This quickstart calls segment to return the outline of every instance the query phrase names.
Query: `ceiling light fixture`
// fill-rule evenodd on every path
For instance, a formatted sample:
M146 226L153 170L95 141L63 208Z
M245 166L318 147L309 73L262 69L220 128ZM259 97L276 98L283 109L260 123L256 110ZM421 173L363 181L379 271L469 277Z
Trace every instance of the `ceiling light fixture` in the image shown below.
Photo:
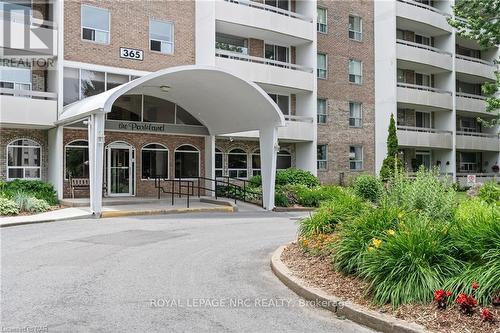
M167 92L169 91L171 87L166 85L161 85L160 88L163 92Z

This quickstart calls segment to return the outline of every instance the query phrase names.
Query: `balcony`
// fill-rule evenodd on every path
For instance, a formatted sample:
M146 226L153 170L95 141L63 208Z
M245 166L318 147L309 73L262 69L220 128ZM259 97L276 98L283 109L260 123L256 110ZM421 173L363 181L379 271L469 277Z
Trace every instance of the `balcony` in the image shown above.
M495 76L494 72L496 69L496 65L492 62L480 59L462 55L456 54L456 71L462 73L486 78L490 80L495 80Z
M438 29L445 32L451 33L452 29L449 25L446 20L450 15L434 7L410 0L397 0L396 10L397 16L413 21L414 21L429 25Z
M397 83L397 102L415 105L429 106L437 108L451 110L453 106L453 100L452 93L449 91L439 89L431 87L402 83Z
M251 56L240 53L222 50L216 50L216 57L215 62L216 66L225 69L250 81L278 86L288 87L306 91L313 91L314 87L314 82L316 78L313 69L299 65L277 61L260 57Z
M456 95L456 109L462 111L474 112L485 113L487 103L486 102L486 98L483 96L465 93L461 93L457 92Z
M466 187L470 186L467 182L467 175L472 174L476 175L476 182L479 183L484 183L489 181L498 180L498 175L494 173L478 173L471 171L472 172L465 173L461 172L457 172L456 176L457 178L457 182L459 183L460 187Z
M411 147L425 148L429 148L452 149L452 132L450 131L427 128L404 126L397 126L397 133L399 144L400 146Z
M456 136L456 148L462 150L490 151L500 151L500 142L498 134L494 134L473 132L469 132L457 131Z
M313 18L294 12L267 5L259 2L246 0L220 0L215 2L215 14L219 31L236 31L247 30L249 34L258 39L280 41L292 45L298 45L313 41L316 33L316 28L313 24Z
M444 69L450 71L452 70L452 54L448 52L432 47L425 45L403 40L397 39L397 58L402 60L429 65L435 67Z
M4 124L21 125L26 125L36 127L53 127L54 123L57 119L57 94L55 93L24 90L0 88L0 123Z
M288 115L284 115L285 119L286 127L278 127L278 138L281 140L285 140L297 142L315 141L315 126L313 117L300 116ZM224 136L236 138L259 138L259 134L258 131L249 131L247 132L232 133Z

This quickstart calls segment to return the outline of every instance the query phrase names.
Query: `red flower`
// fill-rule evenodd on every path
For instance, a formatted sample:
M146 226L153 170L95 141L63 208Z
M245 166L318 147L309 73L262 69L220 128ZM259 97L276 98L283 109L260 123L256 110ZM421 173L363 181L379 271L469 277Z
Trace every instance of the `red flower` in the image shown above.
M435 300L438 304L438 308L443 309L445 309L447 304L447 300L449 296L450 297L452 293L449 291L444 291L443 289L439 289L434 292L434 298Z
M493 316L489 309L487 308L483 308L481 312L481 318L485 321L493 322Z
M468 296L468 295L464 293L460 293L455 301L460 307L462 312L465 314L471 315L473 313L474 309L477 305L477 303L476 299L472 296Z
M475 281L474 281L471 286L472 288L472 289L476 290L479 286L479 284Z

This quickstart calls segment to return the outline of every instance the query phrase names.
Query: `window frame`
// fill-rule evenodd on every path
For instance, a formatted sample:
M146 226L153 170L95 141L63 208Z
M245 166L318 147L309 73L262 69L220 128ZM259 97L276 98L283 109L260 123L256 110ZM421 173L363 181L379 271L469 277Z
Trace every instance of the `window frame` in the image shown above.
M174 149L174 179L180 179L191 180L198 179L199 176L200 178L201 172L201 152L199 148L191 144L183 143L185 144L181 144ZM198 177L193 178L185 177L187 178L180 177L176 177L176 158L175 154L178 152L185 153L197 153L198 155ZM193 147L196 151L179 150L179 148L183 147L184 146L188 146Z
M252 173L251 171L252 176L261 175L261 167L259 168L254 168L253 163L253 158L254 156L258 156L259 158L259 164L261 164L261 162L260 157L261 159L260 149L256 149L251 153L250 157L251 167Z
M227 172L227 176L231 178L243 179L247 179L249 178L249 174L248 170L249 170L248 152L244 149L240 147L234 147L226 153L228 163ZM245 162L246 166L243 170L243 168L230 168L229 163L229 159L230 155L244 155L245 157ZM230 172L232 171L236 171L236 177L231 177ZM245 171L246 176L245 177L241 177L240 175L240 171ZM240 150L244 152L245 153L231 153L235 150Z
M362 128L363 126L363 103L355 101L350 101L348 102L349 108L349 127L352 128ZM358 118L352 117L351 111L351 105L359 105L360 117ZM354 121L354 125L351 125L351 119L355 120ZM360 120L358 125L356 125L356 119Z
M360 42L364 41L363 40L363 20L361 16L353 14L350 14L348 20L348 34L349 40ZM358 31L354 30L350 28L350 19L351 17L355 19L355 18L359 18L359 24L360 30ZM353 37L350 36L351 33L353 33ZM355 37L359 35L359 39L358 39Z
M215 178L220 178L224 177L224 152L218 147L216 147L214 153L214 159L218 154L221 155L221 161L222 165L221 168L217 168L216 165L216 160L214 160L214 170ZM220 171L220 176L217 176L217 171Z
M364 171L364 150L362 145L350 145L349 148L349 170L352 171ZM351 148L360 148L361 150L361 159L351 159ZM358 168L351 168L351 163L360 163L362 167Z
M323 10L325 14L325 23L319 23L318 17L320 16L318 14L317 16L317 27L316 31L319 33L324 34L328 34L328 9L324 7L320 6L317 6L317 11L319 10ZM321 31L319 27L324 26L324 31Z
M292 164L292 156L291 152L287 149L281 149L275 154L277 154L276 159L276 170L286 170L293 167ZM278 165L278 159L281 155L281 157L285 156L290 158L290 166L291 167L282 169L277 167Z
M144 178L143 175L143 164L144 160L142 154L144 150L148 151L152 151L167 152L167 177L163 179L170 179L170 152L167 146L163 144L156 142L149 142L151 143L147 143L142 146L140 151L141 155L141 181L148 181L155 180L155 178ZM164 147L162 148L148 148L146 147L151 145L158 145Z
M64 148L64 180L65 180L69 181L69 177L66 176L68 175L67 168L67 160L66 158L68 146L70 147L68 148L87 148L88 153L90 159L89 148L89 143L87 139L76 139L67 143ZM73 143L80 141L86 141L88 145L84 146L78 145L79 146L70 145Z
M356 59L350 58L348 61L348 77L349 83L358 85L362 85L363 83L363 61ZM355 74L351 74L350 71L351 66L351 62L359 62L360 64L360 75ZM351 75L354 76L354 81L351 81ZM356 77L359 77L359 82L356 82Z
M325 146L325 158L323 159L318 159L317 157L317 170L323 171L328 170L328 144L317 144L317 146ZM320 165L325 165L322 167L320 167Z
M110 45L111 43L111 10L107 8L104 8L87 4L81 4L81 8L80 12L81 20L80 25L81 39L82 41L94 43L102 45ZM108 15L108 31L93 28L85 26L84 27L83 20L83 7L89 7L100 10L107 11ZM84 39L83 36L83 32L84 28L96 31L107 32L107 41L108 42L104 43L94 40Z
M163 20L159 19L149 18L149 29L148 33L149 47L149 51L152 52L165 55L174 55L175 53L175 26L173 21L169 20ZM172 41L169 42L160 40L154 39L151 38L151 22L154 21L162 23L166 23L170 24L171 28L171 37ZM171 45L171 50L173 50L169 53L164 52L151 49L151 41L153 40L161 43L165 42L166 43L170 43Z
M42 144L35 140L30 138L25 137L21 137L11 140L6 146L6 180L8 181L18 179L26 179L30 180L35 179L42 180L43 149ZM37 148L40 150L39 159L39 166L9 166L9 147L22 148ZM23 169L23 178L13 178L9 177L9 169ZM40 177L25 177L26 168L31 169L38 169ZM21 146L12 144L19 140L29 140L37 145Z
M291 115L291 94L286 95L274 93L268 93L269 97L279 106L278 101L280 96L281 97L287 97L288 101L287 106L288 109L288 113L284 114L280 107L280 110L284 116L288 116ZM273 96L277 97L276 98L276 101L274 101Z
M328 99L326 98L317 98L317 123L320 124L327 124L328 118ZM319 113L319 102L320 100L325 102L325 108L324 113ZM320 119L322 119L325 121L320 121Z
M319 55L323 55L325 58L325 68L320 68L317 66L316 78L318 79L327 80L328 78L328 55L327 53L317 52L317 56ZM325 72L325 76L323 77L319 76L320 70Z

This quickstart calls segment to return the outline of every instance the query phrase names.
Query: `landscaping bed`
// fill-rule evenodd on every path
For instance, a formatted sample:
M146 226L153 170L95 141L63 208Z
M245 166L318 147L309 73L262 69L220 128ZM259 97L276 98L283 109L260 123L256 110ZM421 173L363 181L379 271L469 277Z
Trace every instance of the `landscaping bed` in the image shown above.
M57 198L56 192L51 184L38 180L25 180L17 179L12 181L6 182L0 181L0 216L17 216L30 215L60 209L61 207Z
M370 309L391 315L397 318L422 325L432 331L447 333L461 333L465 332L492 333L500 329L500 322L492 323L484 322L479 315L473 316L467 316L460 313L457 305L453 305L444 310L437 310L435 304L407 304L394 309L389 304L378 306L373 304L369 296L364 295L368 284L360 278L350 275L345 275L332 269L332 262L329 254L313 254L305 250L295 242L285 248L281 256L281 260L292 272L296 276L306 282L308 286L319 288L330 294L343 300L358 304ZM500 309L496 308L492 310L493 317L500 318Z

